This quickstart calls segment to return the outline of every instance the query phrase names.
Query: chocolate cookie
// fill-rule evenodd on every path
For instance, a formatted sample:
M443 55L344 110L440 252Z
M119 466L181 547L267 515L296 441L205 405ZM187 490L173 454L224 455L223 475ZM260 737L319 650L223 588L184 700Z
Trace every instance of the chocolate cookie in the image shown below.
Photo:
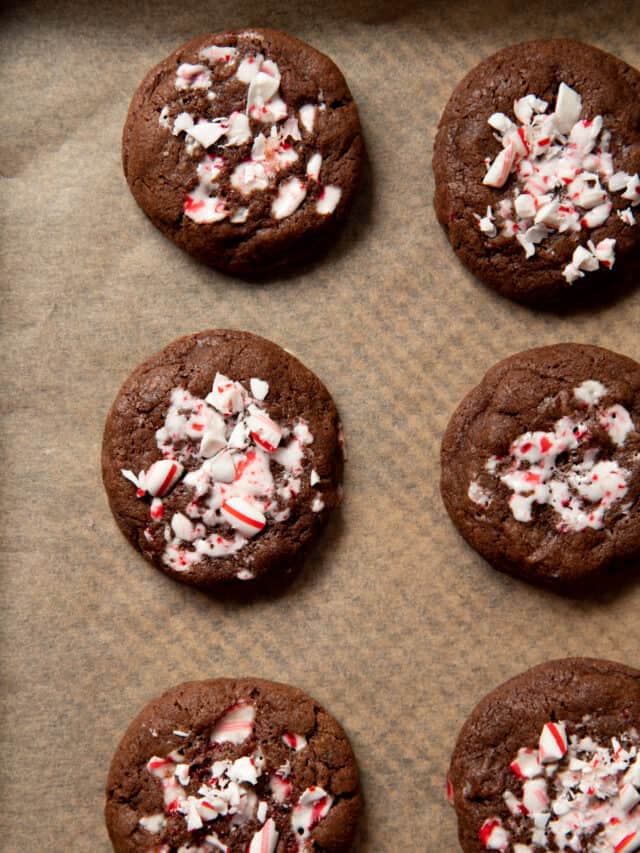
M549 40L509 46L483 61L464 78L449 100L439 124L433 157L436 213L461 261L482 281L509 298L536 305L548 302L572 290L570 298L577 305L586 284L607 290L613 282L632 276L640 255L640 73L617 58L588 45L568 40Z
M251 29L206 35L184 44L147 74L132 100L123 133L123 163L125 175L136 201L155 225L181 248L204 262L234 274L251 275L272 270L311 253L320 238L345 216L359 183L364 152L357 109L341 72L330 59L301 41L279 32Z
M293 565L324 526L332 509L340 502L343 458L343 436L335 404L320 380L291 355L276 345L248 332L213 330L179 339L138 367L123 385L107 417L102 450L103 477L114 518L129 541L150 561L177 580L203 588L231 579L247 580Z
M629 853L640 850L640 672L618 663L584 658L550 661L510 680L482 699L462 728L452 757L447 793L457 812L460 844L465 853L494 850L512 853L541 853L548 850Z
M173 688L147 705L129 727L114 756L107 783L106 822L115 852L153 851L157 853L218 853L295 853L299 851L348 851L355 833L360 806L358 775L353 753L343 729L321 706L297 688L264 680L245 678L188 682Z
M640 545L640 365L626 357L601 348L575 344L560 344L519 353L495 365L461 403L447 427L441 448L441 493L451 519L468 542L498 570L531 580L567 588L576 587L610 565L639 555Z

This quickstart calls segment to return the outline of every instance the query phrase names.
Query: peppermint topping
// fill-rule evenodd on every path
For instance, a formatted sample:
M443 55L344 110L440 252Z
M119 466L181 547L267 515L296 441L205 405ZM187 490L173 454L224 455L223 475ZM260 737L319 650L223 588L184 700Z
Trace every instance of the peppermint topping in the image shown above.
M297 752L303 750L307 745L307 739L302 735L291 733L283 733L282 739L285 744Z
M252 737L257 708L251 702L241 700L225 712L205 739L201 735L166 757L153 756L147 763L147 771L161 786L165 811L142 817L138 824L147 832L157 835L165 831L174 837L177 828L190 833L190 841L178 850L183 851L227 851L231 849L210 826L218 821L218 832L233 832L237 827L253 821L260 826L253 832L245 853L273 853L283 833L291 832L287 848L301 852L310 848L308 839L312 831L327 815L333 805L333 797L319 786L307 787L295 802L289 804L294 786L290 779L291 767L288 761L283 766L271 768L258 746L234 759L221 757L230 753L222 750L225 743L239 747ZM301 734L283 733L282 740L286 746L299 751L307 746L307 739ZM290 810L288 829L281 816ZM168 845L162 843L153 850L169 849ZM185 753L193 756L191 760L184 758ZM277 828L276 819L280 819L281 829Z
M560 532L578 532L587 528L600 529L605 526L605 516L627 493L632 472L613 459L601 458L605 452L595 437L605 431L613 447L606 451L611 456L617 447L622 449L629 436L636 428L628 411L618 403L607 408L598 407L607 390L598 380L586 380L574 390L574 397L585 412L576 417L565 416L555 422L551 431L524 432L512 442L508 455L491 457L486 463L484 471L471 481L467 496L475 503L487 508L493 498L488 485L498 479L512 491L509 504L513 517L524 523L532 521L534 505L549 505L559 517L555 528ZM628 462L633 466L637 465L638 455L628 454Z
M551 235L592 230L606 224L613 207L610 193L619 193L631 202L631 206L617 214L627 225L635 225L635 219L630 207L640 203L639 176L614 171L613 159L609 149L610 134L603 128L602 116L582 119L582 100L577 92L562 82L557 92L555 110L548 113L549 103L530 94L514 102L514 112L518 125L503 113L494 113L488 120L503 148L492 162L488 158L484 184L498 189L504 187L511 175L515 177L511 194L498 201L495 214L490 205L484 215L474 214L481 233L491 240L499 236L514 238L519 242L528 258L535 255L537 246ZM595 244L590 240L576 248L570 263L565 266L563 274L569 284L602 266L610 269L615 262L615 239L606 238Z
M186 571L204 557L226 556L240 550L270 524L286 521L290 512L290 504L301 491L305 457L314 439L305 421L299 418L291 424L279 424L268 415L263 403L269 392L269 384L256 376L250 380L251 394L242 383L218 373L205 400L195 397L182 387L174 388L164 424L156 433L156 442L162 458L137 475L127 469L121 472L135 487L139 498L153 497L150 506L150 524L144 534L148 542L154 541L154 536L164 541L164 563L175 570ZM164 500L179 486L181 510L168 511ZM322 499L316 492L310 505L314 513L325 507ZM241 568L242 579L254 576L249 569Z
M255 706L245 702L240 702L230 708L218 722L211 735L211 742L216 743L230 743L238 745L242 743L252 734L255 717Z
M522 779L523 756L526 765L536 778L527 778L521 785L521 797L507 789L503 796L510 818L488 818L479 829L479 837L485 849L529 853L539 850L586 851L593 853L626 853L640 848L640 759L637 752L640 737L634 728L626 732L618 739L614 737L608 744L599 744L589 734L589 717L585 717L568 737L566 731L568 722L546 723L540 735L538 750L522 747L510 766L517 777Z
M309 836L313 828L328 814L334 799L323 789L317 786L313 786L306 789L300 797L291 815L291 825L297 839L299 852L304 849L304 842Z
M247 86L245 107L226 116L196 116L186 110L193 109L193 100L183 100L183 110L171 118L171 106L165 105L158 116L160 125L175 136L184 135L186 153L191 156L203 156L196 168L198 184L184 196L185 216L197 224L226 221L239 225L247 221L251 209L245 204L238 205L222 188L221 180L228 181L232 189L249 201L255 192L275 191L271 207L272 218L279 220L289 217L302 206L311 189L316 213L321 216L331 215L338 205L342 192L338 186L323 186L320 180L322 157L318 151L309 157L305 177L293 175L279 179L299 162L301 147L295 144L313 136L318 113L325 110L323 94L319 91L317 103L303 104L295 115L280 94L281 73L277 63L258 52L242 56L238 48L213 45L201 49L199 58L204 64L182 64L177 68L175 84L178 91L205 90L209 105L218 97L213 88L236 80ZM243 146L252 143L248 158L238 163L237 157L226 155L225 149Z

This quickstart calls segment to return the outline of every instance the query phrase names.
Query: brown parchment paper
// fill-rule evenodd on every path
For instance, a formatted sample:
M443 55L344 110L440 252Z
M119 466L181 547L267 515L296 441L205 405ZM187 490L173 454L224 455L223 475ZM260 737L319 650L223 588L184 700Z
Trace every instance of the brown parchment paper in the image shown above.
M454 85L480 58L509 43L534 37L569 36L588 41L640 65L640 4L632 2L356 2L224 2L45 2L11 4L2 17L2 382L2 733L0 850L109 851L102 815L103 789L112 752L129 721L147 700L179 681L210 676L253 674L294 683L316 697L346 726L360 762L366 805L357 851L456 851L455 818L444 797L445 772L457 730L476 701L495 684L549 657L584 654L611 657L639 667L640 584L621 584L601 601L573 602L496 574L462 542L449 522L438 495L438 453L442 430L460 398L498 358L534 345L563 341L595 342L639 358L640 290L605 308L558 316L518 307L486 290L461 267L434 219L430 162L437 119ZM344 508L301 575L282 595L246 603L203 596L160 576L127 546L110 516L100 479L99 452L104 418L118 387L135 365L177 336L215 326L249 329L290 348L327 383L343 416L349 447ZM120 133L130 98L144 72L181 42L197 34L245 24L287 30L329 54L342 67L359 105L371 162L365 183L345 233L326 257L306 270L262 288L227 278L190 260L161 236L136 207L120 171Z

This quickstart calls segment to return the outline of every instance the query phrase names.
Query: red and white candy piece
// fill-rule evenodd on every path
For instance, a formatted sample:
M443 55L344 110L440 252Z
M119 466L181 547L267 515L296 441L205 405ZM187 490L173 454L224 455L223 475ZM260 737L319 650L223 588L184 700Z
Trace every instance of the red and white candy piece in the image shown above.
M307 188L300 178L295 176L282 182L278 188L278 193L272 204L271 211L272 215L277 221L288 217L296 211L306 196L307 192Z
M491 165L483 179L483 184L498 188L503 186L506 182L514 162L515 158L515 147L510 141L504 149L499 153Z
M211 735L211 742L216 743L231 743L237 745L241 744L252 734L255 717L255 707L248 702L240 701L228 709L215 725Z
M230 848L226 845L220 841L219 837L215 833L211 833L205 837L205 842L211 846L215 850L220 852L218 853L231 853Z
M506 851L509 844L509 835L498 818L490 818L485 821L480 828L479 833L479 838L485 849L492 850Z
M255 833L247 849L247 853L273 853L277 844L279 835L274 821L271 817L259 831Z
M182 465L175 460L168 459L154 462L145 473L143 479L144 487L147 493L154 497L163 497L170 492L182 476L184 469Z
M567 753L568 744L565 726L564 723L555 723L551 722L544 725L540 738L539 745L539 753L541 764L552 763L558 761Z
M266 522L266 518L262 512L254 505L245 499L240 497L231 497L223 503L220 511L222 516L233 528L237 530L243 535L250 538L258 534L264 529Z
M640 849L640 831L635 831L624 836L615 846L615 853L631 853Z
M293 810L291 818L291 824L295 835L298 840L299 844L307 838L312 830L328 813L333 802L333 798L319 786L311 786L303 792Z
M212 406L224 415L236 414L244 409L244 403L242 389L240 385L222 374L217 373L214 379L212 389L205 399Z
M279 444L282 436L282 431L280 426L265 414L254 410L247 419L247 423L251 437L254 441L258 445L269 452L275 451Z
M548 811L549 805L549 799L547 793L547 784L544 778L528 779L523 786L523 805L527 813L536 814L542 813Z
M518 752L516 757L510 765L511 770L521 779L528 779L533 778L542 774L542 767L537 750L526 748L521 748Z
M297 752L303 750L307 745L307 739L302 735L287 732L283 734L282 739L285 744Z

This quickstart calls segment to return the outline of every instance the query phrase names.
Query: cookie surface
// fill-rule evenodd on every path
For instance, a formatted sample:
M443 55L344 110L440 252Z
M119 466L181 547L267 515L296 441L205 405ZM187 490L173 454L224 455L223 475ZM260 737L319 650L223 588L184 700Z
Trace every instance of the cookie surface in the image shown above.
M640 846L640 672L618 663L584 658L550 661L513 678L484 698L473 711L459 734L449 770L448 795L457 813L460 845L465 853L497 850L512 853L540 853L547 850L631 852Z
M521 352L495 365L461 403L446 429L441 450L441 493L450 517L465 539L497 569L530 580L566 588L578 587L612 565L632 558L640 552L640 365L626 357L598 347L573 344L561 344Z
M115 754L107 781L106 821L113 848L119 853L192 851L238 853L294 853L298 851L349 851L356 828L360 806L358 775L353 753L342 727L310 697L292 686L256 679L243 678L188 682L173 688L148 704L130 725Z
M108 415L103 439L102 462L104 483L115 519L128 540L152 563L177 580L206 589L221 581L251 579L292 567L319 533L333 508L340 502L344 439L335 404L318 378L295 358L276 345L248 332L213 330L178 339L137 368L125 382Z
M593 47L569 40L549 40L513 45L484 60L466 76L453 93L440 120L434 149L435 201L436 214L460 260L486 284L512 299L533 304L545 304L561 296L577 306L585 287L596 290L632 277L640 252L640 73L620 60Z
M357 110L342 74L330 59L298 39L270 30L238 30L202 36L184 44L147 74L133 98L123 132L123 168L130 188L138 204L156 226L177 245L204 262L228 272L249 276L271 271L308 255L346 214L359 183L364 151Z

